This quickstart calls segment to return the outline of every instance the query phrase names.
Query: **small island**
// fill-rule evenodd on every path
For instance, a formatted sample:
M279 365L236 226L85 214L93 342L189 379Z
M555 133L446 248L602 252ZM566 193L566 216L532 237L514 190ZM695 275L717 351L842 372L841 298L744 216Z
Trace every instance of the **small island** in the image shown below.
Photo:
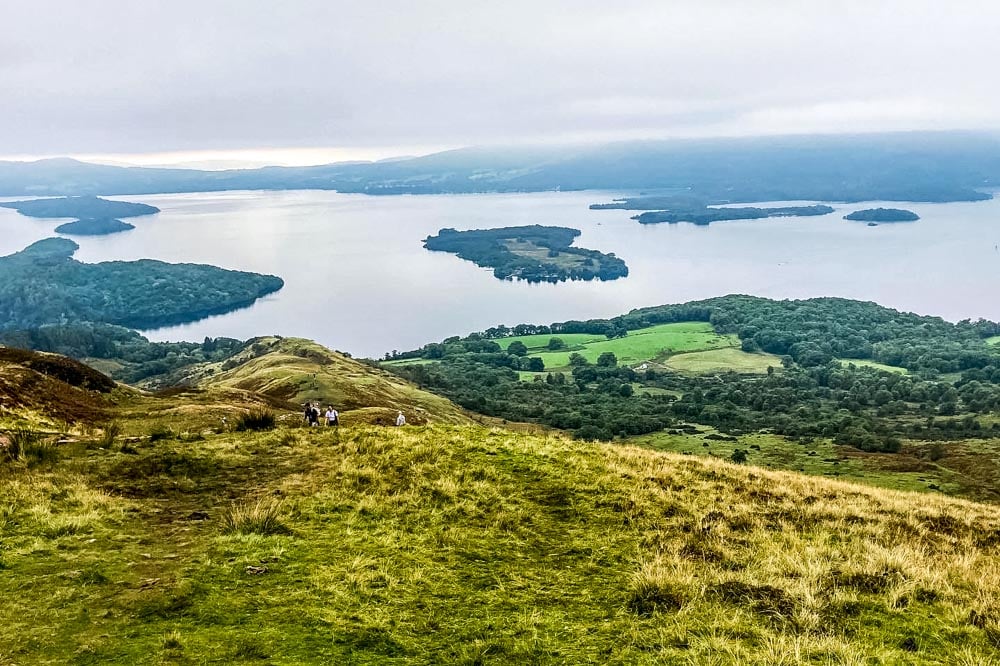
M845 216L844 220L869 222L871 227L878 223L909 222L916 221L920 219L918 215L911 211L903 209L887 208L876 208L856 211Z
M62 234L87 236L94 235L106 235L131 230L135 228L133 225L114 218L85 218L71 222L65 223L56 227L55 231Z
M440 230L438 235L426 238L424 244L426 249L453 253L482 267L493 268L494 276L500 279L534 282L556 282L568 280L614 280L628 275L628 269L624 261L612 254L571 246L581 231L569 228L534 225L483 230L458 231L450 228Z
M172 264L154 260L118 261L91 264L77 261L72 257L79 247L74 241L64 238L49 238L37 242L17 253L0 258L0 329L25 329L51 324L84 321L115 324L136 328L153 328L189 322L248 306L261 297L281 289L284 283L279 277L195 264Z
M811 205L809 206L798 206L763 208L751 207L730 207L690 209L679 209L647 212L631 217L641 224L677 223L685 222L701 226L720 221L759 219L777 217L792 217L825 215L835 211L832 207L824 205Z
M146 204L108 200L93 196L71 196L65 197L6 202L0 203L0 207L14 209L26 216L38 218L75 218L80 219L121 218L134 217L159 213L160 209Z

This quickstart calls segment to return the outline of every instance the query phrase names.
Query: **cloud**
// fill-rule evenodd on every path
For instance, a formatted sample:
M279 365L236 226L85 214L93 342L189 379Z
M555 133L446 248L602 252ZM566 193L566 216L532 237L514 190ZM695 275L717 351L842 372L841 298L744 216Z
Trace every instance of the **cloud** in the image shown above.
M355 3L341 0L292 0L284 4L249 0L175 0L159 3L113 0L38 0L5 7L5 38L0 44L0 85L6 93L0 109L0 145L7 154L112 153L337 147L370 150L414 146L727 134L941 128L994 128L1000 115L1000 92L990 85L993 64L1000 59L1000 4L967 0L945 4L928 0L704 1L511 1L503 3L448 1Z

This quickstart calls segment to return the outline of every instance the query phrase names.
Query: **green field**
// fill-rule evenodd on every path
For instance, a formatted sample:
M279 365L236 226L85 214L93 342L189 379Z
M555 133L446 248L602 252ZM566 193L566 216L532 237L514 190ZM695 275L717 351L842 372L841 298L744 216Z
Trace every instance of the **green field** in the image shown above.
M670 357L664 364L667 368L679 372L695 374L705 374L715 372L730 371L749 374L763 374L767 372L769 367L779 371L782 367L780 358L772 354L760 353L748 353L736 348L726 348L678 354Z
M516 340L523 342L529 349L529 356L541 358L547 370L569 367L569 356L573 353L579 353L593 364L603 352L613 352L621 365L629 365L664 357L677 353L738 347L739 341L735 335L718 335L710 324L701 322L683 322L660 325L632 331L625 337L610 340L603 336L583 334L565 334L537 335L505 338L497 342L505 349ZM546 350L549 340L554 337L562 339L567 346L564 350L552 352Z
M850 365L854 365L860 368L866 367L899 374L907 374L910 372L906 369L901 367L884 364L869 360L857 359L837 359L839 363L845 366Z
M990 345L1000 345L1000 336L994 336L986 339L986 343Z

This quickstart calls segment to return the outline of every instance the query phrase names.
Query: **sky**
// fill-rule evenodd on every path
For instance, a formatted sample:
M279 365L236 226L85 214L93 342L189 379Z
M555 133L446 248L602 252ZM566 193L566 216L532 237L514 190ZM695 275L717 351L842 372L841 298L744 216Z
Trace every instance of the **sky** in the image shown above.
M2 0L0 18L6 29L0 43L0 158L19 159L66 155L113 163L232 167L266 164L305 164L423 154L458 146L607 141L626 139L930 129L999 129L1000 93L993 70L1000 58L1000 2L971 0L600 0L406 0L284 0Z

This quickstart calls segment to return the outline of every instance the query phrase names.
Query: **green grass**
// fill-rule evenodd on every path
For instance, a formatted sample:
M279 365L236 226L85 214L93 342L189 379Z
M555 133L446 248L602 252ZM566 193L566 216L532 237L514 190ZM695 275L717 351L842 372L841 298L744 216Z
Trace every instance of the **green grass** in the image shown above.
M836 359L843 365L854 365L860 368L866 367L893 373L900 374L909 374L908 370L904 368L896 366L888 365L869 360L857 359Z
M748 353L736 348L724 348L706 351L677 354L667 359L664 364L668 368L681 373L704 374L725 371L752 374L765 374L770 366L779 371L782 367L780 358L772 354L760 353Z
M990 345L1000 345L1000 336L994 336L992 337L988 338L984 341Z
M705 438L716 431L705 428L702 436L664 432L630 438L629 443L661 451L718 458L729 460L736 448L748 453L748 464L778 470L787 470L866 484L889 489L911 491L939 491L957 494L982 495L978 491L984 489L966 484L960 472L929 462L922 453L928 444L897 454L869 454L850 447L837 446L828 440L819 439L797 442L781 436L768 434L755 434L740 436L733 441Z
M739 346L739 342L735 335L718 335L708 323L694 322L683 322L662 325L631 331L626 337L609 340L603 336L579 334L555 335L537 335L506 338L497 341L505 349L515 340L520 340L529 348L529 356L542 358L547 370L568 367L570 354L579 353L593 364L603 352L614 352L620 364L631 365L678 353ZM568 347L564 350L552 352L544 350L552 337L561 338Z
M371 663L993 664L1000 623L1000 563L995 549L1000 521L994 508L937 496L901 493L632 447L588 444L471 426L415 428L344 427L338 432L302 429L290 441L280 433L226 433L194 443L163 440L129 454L72 447L52 469L0 469L0 627L0 661L7 663Z

